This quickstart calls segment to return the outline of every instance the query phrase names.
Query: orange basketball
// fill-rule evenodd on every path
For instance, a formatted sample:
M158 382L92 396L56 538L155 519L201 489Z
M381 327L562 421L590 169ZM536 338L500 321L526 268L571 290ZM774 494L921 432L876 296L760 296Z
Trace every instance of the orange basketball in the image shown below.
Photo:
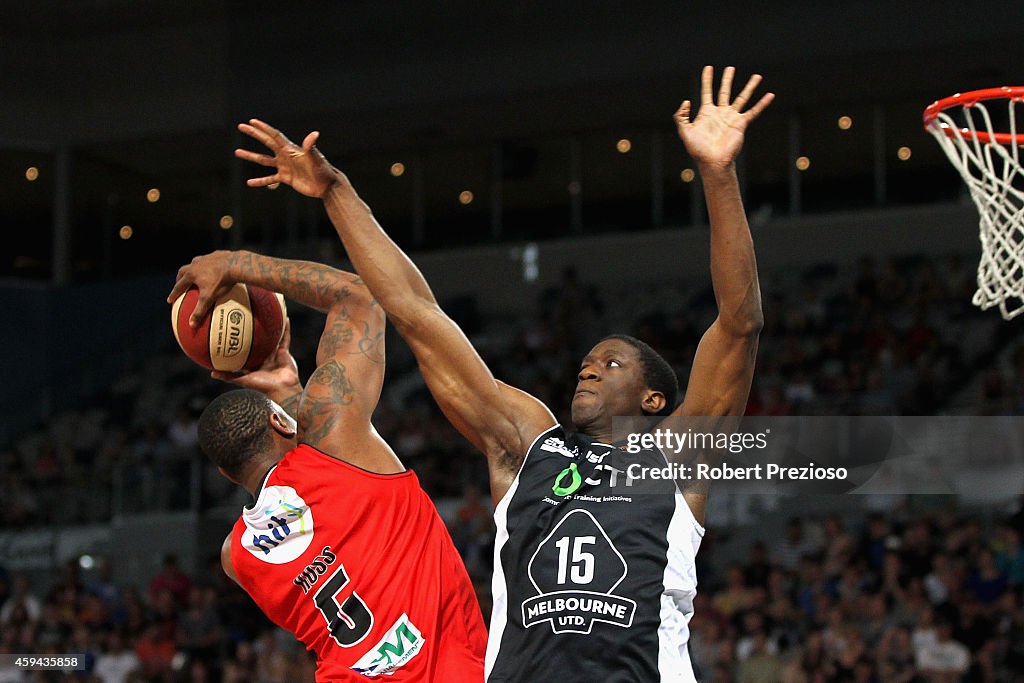
M188 321L198 299L198 289L192 286L173 303L171 318L172 328L178 344L189 358L207 369L229 372L257 369L277 347L282 337L287 313L283 296L259 287L239 283L226 295L218 300L197 328L190 328Z

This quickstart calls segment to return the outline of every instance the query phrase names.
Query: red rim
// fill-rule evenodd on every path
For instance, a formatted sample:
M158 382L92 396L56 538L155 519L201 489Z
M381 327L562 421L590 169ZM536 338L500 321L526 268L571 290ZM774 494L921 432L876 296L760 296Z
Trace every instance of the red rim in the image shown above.
M939 113L957 105L970 107L980 101L997 99L1019 99L1024 100L1024 86L1005 86L996 88L983 89L954 95L934 102L925 109L923 115L924 126L927 131L935 125L941 125L940 129L947 137L955 138L955 129L946 125L936 124L937 117ZM1024 132L1013 135L1006 133L990 133L982 131L976 131L975 136L981 143L995 142L1002 144L1013 144L1024 145ZM960 128L961 134L971 135L969 129Z

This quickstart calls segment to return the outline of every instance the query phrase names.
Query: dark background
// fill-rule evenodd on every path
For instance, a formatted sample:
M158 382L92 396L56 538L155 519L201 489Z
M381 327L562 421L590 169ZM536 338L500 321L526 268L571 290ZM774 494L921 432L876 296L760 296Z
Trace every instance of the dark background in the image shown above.
M751 211L766 206L776 214L943 200L960 188L955 174L919 124L924 105L955 92L1022 82L1024 12L1017 3L983 0L960 8L927 2L594 2L590 3L164 2L149 0L41 1L0 5L0 219L7 247L0 256L0 276L81 281L169 270L193 254L217 246L302 240L316 233L320 215L288 194L249 191L242 181L256 170L233 160L231 149L248 142L233 130L236 122L259 115L298 139L315 127L323 132L321 147L353 180L403 246L428 248L502 239L540 239L576 231L597 232L630 223L649 226L688 224L694 214L678 176L687 163L669 119L681 99L697 95L700 66L736 64L741 79L756 69L779 98L759 124L740 167ZM812 158L795 201L791 168L795 150ZM582 179L580 216L572 218L568 183ZM59 190L58 149L66 153L66 195ZM655 183L666 196L660 212L648 209ZM633 140L632 153L620 156L613 147L620 137ZM834 122L842 114L853 116L853 128L841 133ZM408 166L401 179L387 173L396 160ZM465 188L477 197L468 207L456 200ZM905 144L914 152L905 164L894 155ZM223 214L235 219L231 232L217 227ZM148 188L162 191L158 204L145 201ZM59 210L67 215L56 237L52 227ZM117 239L123 225L134 228L131 241ZM38 181L25 181L28 166L39 168Z

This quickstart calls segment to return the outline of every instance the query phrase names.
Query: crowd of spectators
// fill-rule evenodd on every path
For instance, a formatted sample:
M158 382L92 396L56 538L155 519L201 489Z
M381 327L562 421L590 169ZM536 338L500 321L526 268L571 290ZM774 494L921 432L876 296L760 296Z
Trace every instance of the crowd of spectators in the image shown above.
M755 540L736 561L722 559L712 530L705 539L699 558L700 587L691 624L691 655L703 682L814 683L924 683L934 681L1012 683L1024 676L1024 496L1020 507L1005 515L977 514L948 507L926 512L902 503L885 512L791 518L778 541ZM311 683L315 661L290 635L272 626L242 591L223 575L215 556L203 571L186 573L171 555L145 588L114 582L109 562L84 573L74 561L65 564L59 577L48 586L34 585L30 574L0 571L0 653L81 655L82 671L28 672L0 665L0 683L45 683L70 681L96 683L204 683ZM481 607L487 616L486 576L489 571L489 510L479 491L470 490L458 511L451 530L483 593Z
M974 274L959 256L953 255L945 259L895 258L881 263L864 256L853 270L830 265L762 273L765 322L748 415L832 414L927 415L946 410L1019 415L1023 410L1024 345L1007 371L992 362L1017 327L970 305ZM224 387L199 371L175 348L121 379L93 406L61 415L0 453L0 486L11 493L8 514L21 525L104 521L116 513L206 507L237 495L197 453L195 423L200 410ZM510 321L481 313L469 298L451 307L498 377L539 397L565 422L579 361L594 342L610 332L628 332L648 342L668 359L684 385L698 340L714 314L714 298L706 280L601 290L567 269L558 285L540 295L533 314ZM389 374L375 423L435 499L458 497L466 485L487 487L483 460L451 429L424 388L412 359L397 338L389 341ZM307 373L311 368L322 319L303 310L293 310L293 351ZM979 395L953 401L974 375L984 375ZM99 500L83 491L114 490ZM195 467L205 470L202 477L192 476ZM190 484L202 480L202 492Z
M109 562L90 572L83 572L75 560L63 565L61 576L48 587L32 586L28 574L0 572L0 654L36 654L75 655L82 658L77 672L27 671L8 662L0 662L0 683L49 683L53 681L88 681L92 683L207 683L236 683L312 681L316 660L289 635L272 626L244 592L221 572L218 558L212 559L207 572L190 575L182 570L174 556L166 557L162 571L152 578L145 590L113 581Z
M692 653L707 681L811 683L816 682L913 683L934 681L1009 682L1024 676L1024 573L1024 514L993 518L986 523L949 507L928 513L900 507L885 513L874 512L853 518L831 515L818 519L792 518L781 542L754 541L746 557L705 573L692 622Z
M701 585L692 626L692 655L705 681L1012 681L1024 678L1023 517L900 508L792 519L779 542L752 543L748 556L733 561L716 552L713 524L699 556ZM933 414L946 410L982 414L1024 413L1024 345L1003 365L993 362L1016 328L970 306L973 275L956 255L945 259L861 260L852 271L828 264L798 272L763 272L765 326L748 413L758 415L825 414ZM272 628L242 591L224 577L215 559L205 571L183 573L171 558L145 591L113 582L109 563L87 573L71 562L52 585L34 585L28 574L0 572L0 652L84 652L88 669L70 676L0 670L0 681L311 681L313 661L291 636ZM115 514L168 509L208 510L221 504L234 514L246 495L205 464L196 447L196 416L221 388L174 348L118 381L96 404L58 417L0 453L0 487L5 493L7 520L22 530L41 525L106 522ZM564 422L580 359L595 341L610 332L631 332L664 354L684 384L700 335L714 314L714 298L705 280L609 291L584 282L575 271L565 271L560 283L539 296L533 315L513 320L481 314L468 299L452 309L499 378L539 396ZM426 392L407 349L389 339L389 375L374 423L438 502L488 615L493 532L484 460L447 424ZM308 373L322 321L314 315L293 309L293 352Z

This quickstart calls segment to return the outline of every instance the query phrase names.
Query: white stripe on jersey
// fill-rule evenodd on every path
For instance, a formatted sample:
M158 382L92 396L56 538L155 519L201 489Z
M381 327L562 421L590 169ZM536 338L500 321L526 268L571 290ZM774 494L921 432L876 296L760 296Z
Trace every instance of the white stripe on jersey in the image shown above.
M538 435L530 445L513 482L496 507L494 514L496 533L493 560L494 566L491 585L492 597L492 610L485 657L485 682L489 677L499 652L502 638L507 621L507 608L508 588L500 555L502 549L509 538L507 522L507 511L518 487L521 474L529 454L540 439L560 425L556 424Z
M485 658L485 682L489 677L498 654L507 619L507 605L508 589L500 557L501 550L509 539L507 524L507 508L518 486L519 480L518 475L494 511L496 530L493 561L494 565L491 586L493 601Z
M685 498L677 487L674 497L674 510L667 530L668 550L663 578L663 591L660 601L660 611L658 669L663 683L697 683L688 651L689 623L693 615L697 584L695 559L705 530L696 519Z

